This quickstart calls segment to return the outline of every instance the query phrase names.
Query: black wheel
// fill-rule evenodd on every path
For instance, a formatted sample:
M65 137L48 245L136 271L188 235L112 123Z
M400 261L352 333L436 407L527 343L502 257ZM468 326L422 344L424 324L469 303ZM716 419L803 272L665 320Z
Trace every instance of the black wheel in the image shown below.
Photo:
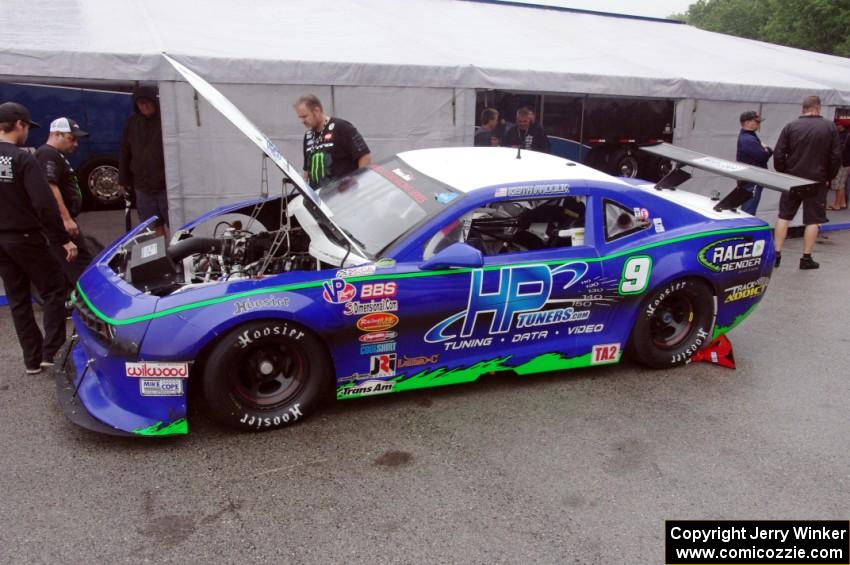
M115 159L107 157L98 157L90 160L83 165L79 175L80 187L83 192L85 201L94 209L115 209L123 205L123 198L118 191L119 182L118 169L118 164Z
M303 328L283 320L263 320L242 325L229 332L217 345L207 360L203 376L203 392L213 418L225 425L243 430L261 431L287 426L311 413L330 389L331 381L330 361L318 338Z
M619 149L613 152L608 162L608 167L607 171L614 176L621 177L634 178L638 176L639 168L639 161L632 151L627 149Z
M659 181L673 169L673 165L672 161L654 155L646 158L644 167L642 169L643 178L655 182Z
M682 279L668 283L657 289L643 302L630 339L630 352L640 363L653 368L665 368L683 364L697 351L709 342L714 323L716 306L712 290L704 283L695 279Z

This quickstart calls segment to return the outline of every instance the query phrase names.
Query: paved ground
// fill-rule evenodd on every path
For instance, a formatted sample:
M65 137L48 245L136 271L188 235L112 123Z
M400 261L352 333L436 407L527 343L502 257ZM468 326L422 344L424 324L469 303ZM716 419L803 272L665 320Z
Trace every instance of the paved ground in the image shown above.
M850 260L850 232L835 232L816 248L820 271L799 271L795 265L802 241L793 239L758 311L731 335L739 368L734 371L703 364L658 373L627 365L537 377L503 378L464 386L332 404L323 415L287 430L256 435L222 432L201 414L190 414L192 434L184 439L161 441L124 440L90 433L67 423L55 401L52 378L25 376L8 313L0 310L0 413L0 563L662 563L664 519L847 519L850 506L850 418L850 381L847 376Z

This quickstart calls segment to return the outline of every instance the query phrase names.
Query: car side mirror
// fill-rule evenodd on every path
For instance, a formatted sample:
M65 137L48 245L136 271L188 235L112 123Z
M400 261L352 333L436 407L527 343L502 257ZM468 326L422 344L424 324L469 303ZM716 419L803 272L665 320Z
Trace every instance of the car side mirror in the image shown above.
M458 242L451 245L439 252L423 263L420 267L421 270L436 270L450 268L479 268L483 266L483 256L481 251L465 243Z

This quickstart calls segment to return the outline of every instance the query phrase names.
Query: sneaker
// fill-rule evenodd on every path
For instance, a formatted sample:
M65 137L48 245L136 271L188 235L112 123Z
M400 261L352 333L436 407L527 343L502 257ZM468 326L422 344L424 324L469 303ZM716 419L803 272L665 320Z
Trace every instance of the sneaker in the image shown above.
M54 362L52 361L44 360L46 361L42 361L40 365L42 369L43 368L49 368L54 366Z
M33 368L26 368L26 374L31 374L29 375L37 374L41 373L42 369L40 366L39 367Z
M802 269L818 269L820 264L816 262L810 257L803 257L800 259L799 268Z
M781 252L777 252L775 256L775 262L774 267L777 268L780 266L781 261L782 257L781 256Z

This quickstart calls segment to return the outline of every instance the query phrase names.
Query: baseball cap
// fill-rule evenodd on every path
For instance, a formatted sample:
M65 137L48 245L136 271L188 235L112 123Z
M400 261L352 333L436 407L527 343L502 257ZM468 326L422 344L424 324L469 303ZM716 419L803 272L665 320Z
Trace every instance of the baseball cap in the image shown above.
M89 136L88 132L83 131L75 121L66 117L61 117L52 121L50 125L50 132L70 133L77 138Z
M30 115L26 107L16 102L6 102L0 105L0 122L13 122L20 120L29 124L33 128L37 128L41 126L38 123L34 122L30 119Z
M763 121L763 120L757 111L744 111L740 116L740 122L742 123L746 121L754 119L759 122Z

